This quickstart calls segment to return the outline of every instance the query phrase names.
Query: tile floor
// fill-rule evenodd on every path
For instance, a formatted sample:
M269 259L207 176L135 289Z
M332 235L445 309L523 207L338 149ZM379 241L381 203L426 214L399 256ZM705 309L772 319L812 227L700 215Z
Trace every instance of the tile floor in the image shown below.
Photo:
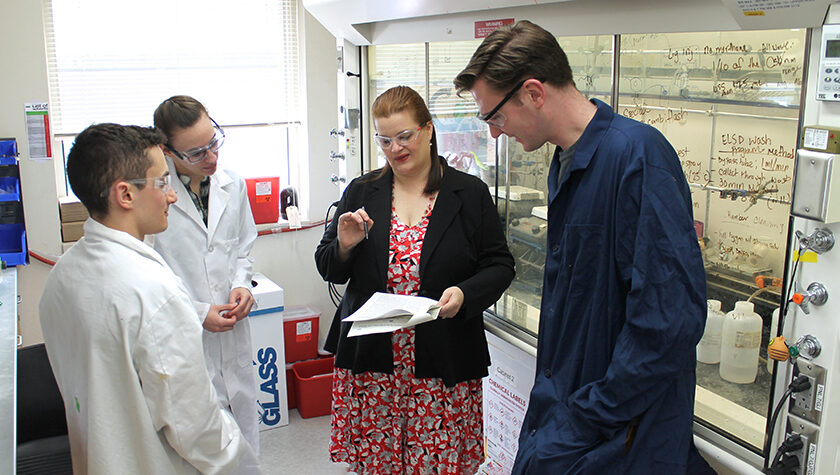
M297 409L290 409L289 414L290 423L286 426L260 432L260 458L264 475L322 475L347 474L347 464L334 464L329 460L328 447L330 432L330 416L325 416L305 419L301 417Z

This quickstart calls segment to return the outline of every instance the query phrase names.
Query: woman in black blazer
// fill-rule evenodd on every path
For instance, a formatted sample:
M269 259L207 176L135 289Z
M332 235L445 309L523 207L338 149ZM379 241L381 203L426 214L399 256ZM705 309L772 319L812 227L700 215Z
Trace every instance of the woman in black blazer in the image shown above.
M336 212L315 253L317 268L326 281L348 285L333 321L325 347L336 355L330 452L333 461L350 463L350 470L362 473L427 473L433 466L441 473L475 473L483 460L481 400L481 378L487 375L489 356L483 328L483 311L497 301L514 277L514 262L506 243L502 226L486 185L479 179L449 167L438 155L432 118L422 98L410 88L401 86L386 90L372 105L377 141L387 160L385 167L354 180L347 186ZM376 291L426 296L438 300L442 307L438 319L398 332L346 337L351 324L342 322ZM370 228L366 239L365 224Z

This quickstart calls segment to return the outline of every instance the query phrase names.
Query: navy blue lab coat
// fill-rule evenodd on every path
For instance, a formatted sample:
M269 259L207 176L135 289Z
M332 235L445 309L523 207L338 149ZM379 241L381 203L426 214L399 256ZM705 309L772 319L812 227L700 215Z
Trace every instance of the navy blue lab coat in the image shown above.
M654 128L614 113L604 102L593 100L598 110L578 141L570 166L559 182L556 152L549 172L548 239L535 382L520 436L514 474L578 474L680 474L705 465L693 445L692 428L695 385L695 347L703 332L706 309L705 273L694 227L690 192L677 155L662 134Z

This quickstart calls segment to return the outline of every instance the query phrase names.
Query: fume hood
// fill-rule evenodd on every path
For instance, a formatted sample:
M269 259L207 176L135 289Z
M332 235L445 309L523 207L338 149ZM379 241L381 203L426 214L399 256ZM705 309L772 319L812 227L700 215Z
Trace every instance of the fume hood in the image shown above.
M704 254L709 298L720 301L724 313L734 309L736 301L750 301L763 322L755 380L747 385L721 379L718 363L699 363L694 428L699 449L723 472L759 472L770 448L772 458L785 436L793 432L809 434L799 473L839 473L832 450L840 441L831 402L840 395L840 379L835 378L837 356L836 339L840 325L828 317L839 309L831 300L810 307L808 315L790 299L810 300L809 284L819 281L829 293L837 278L826 270L840 265L840 250L815 253L801 243L840 230L840 225L790 217L790 206L794 196L794 173L804 125L820 124L840 130L840 104L816 101L820 33L831 2L693 0L624 2L619 0L415 2L305 1L303 6L336 36L340 52L359 51L355 60L361 75L361 127L372 130L367 114L372 98L397 83L412 86L425 97L435 119L440 149L451 165L483 178L494 193L517 266L517 278L486 319L497 348L491 373L508 380L507 392L527 397L537 336L545 242L546 171L554 148L548 145L529 153L503 137L494 141L484 124L476 120L472 99L455 96L452 80L493 25L528 19L553 32L569 57L577 86L586 95L611 103L617 112L658 128L676 148L692 191L696 231ZM781 332L796 350L808 335L821 343L821 353L795 358L796 364L768 359L767 344ZM817 374L813 393L779 403L794 373ZM507 457L516 450L500 442L501 425L517 420L498 421L485 420L488 449ZM376 152L369 135L360 134L354 149ZM770 418L778 404L783 409L770 440L766 440ZM366 153L361 169L374 169L382 163L374 153ZM799 416L797 406L808 406L808 417Z

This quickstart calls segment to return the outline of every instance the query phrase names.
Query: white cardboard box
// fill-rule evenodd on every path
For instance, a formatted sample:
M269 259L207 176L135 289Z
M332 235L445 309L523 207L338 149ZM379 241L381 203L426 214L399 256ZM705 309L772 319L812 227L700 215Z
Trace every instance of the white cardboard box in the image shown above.
M263 275L256 272L252 279L256 284L251 290L256 302L249 316L252 342L252 359L257 387L257 400L259 424L259 430L264 431L289 424L286 382L283 325L283 314L284 308L283 289Z

